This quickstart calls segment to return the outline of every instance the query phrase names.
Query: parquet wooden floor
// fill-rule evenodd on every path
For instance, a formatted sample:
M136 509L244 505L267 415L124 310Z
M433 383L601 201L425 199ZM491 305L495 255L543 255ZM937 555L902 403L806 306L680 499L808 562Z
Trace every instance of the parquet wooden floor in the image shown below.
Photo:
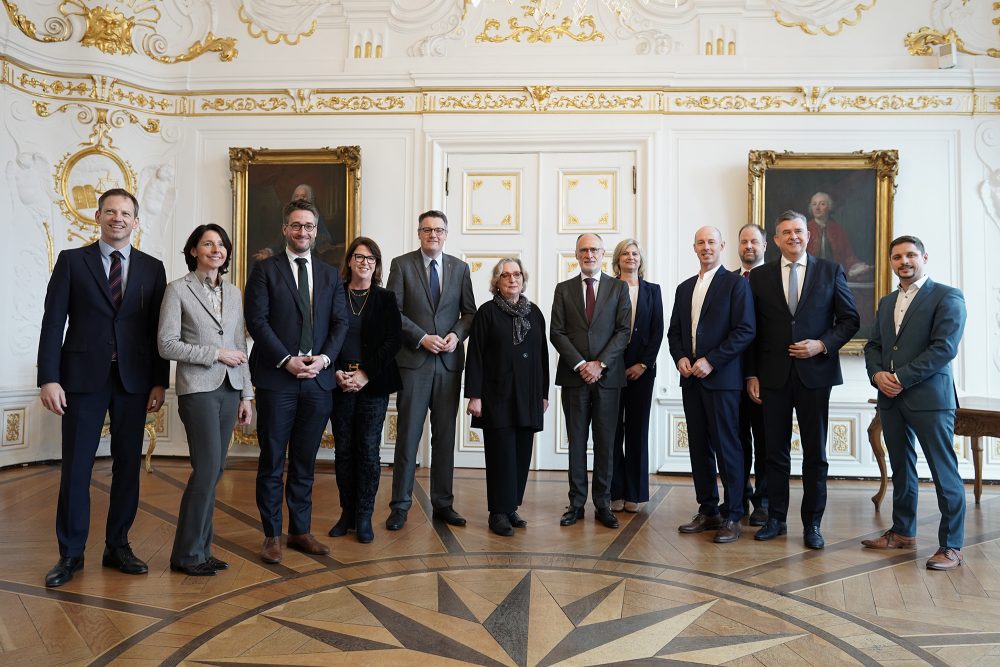
M188 577L168 570L178 502L189 471L186 459L157 459L153 474L143 475L140 512L131 533L132 547L151 566L148 576L129 576L100 566L111 462L98 461L92 486L92 527L85 568L64 588L45 589L42 578L57 558L53 524L59 474L56 465L0 470L0 664L21 665L524 665L926 665L1000 665L1000 503L1000 489L986 486L980 508L969 502L964 566L953 572L928 572L923 563L936 548L937 510L932 486L921 486L918 549L881 552L862 549L859 540L880 534L890 524L889 506L878 516L869 500L875 482L831 481L822 552L804 548L799 524L790 521L788 536L756 543L749 528L735 545L714 545L711 534L681 535L676 531L696 510L690 478L653 476L651 501L637 514L621 514L622 529L608 530L593 520L592 507L575 527L559 527L568 489L564 473L532 473L521 512L530 526L508 539L488 532L483 473L477 470L456 470L456 508L470 520L463 529L430 522L427 471L418 471L417 500L402 532L384 530L392 474L385 469L377 503L375 542L362 546L351 535L334 539L325 533L340 514L332 465L320 464L314 495L313 532L333 550L329 557L313 557L285 549L281 565L265 566L257 557L262 539L254 498L255 461L233 459L220 485L215 517L216 555L233 565L215 577ZM793 507L801 498L793 481Z

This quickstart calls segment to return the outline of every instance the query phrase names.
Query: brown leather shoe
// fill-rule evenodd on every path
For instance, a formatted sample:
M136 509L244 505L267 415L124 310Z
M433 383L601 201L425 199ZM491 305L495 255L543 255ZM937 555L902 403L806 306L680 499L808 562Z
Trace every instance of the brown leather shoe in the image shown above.
M289 535L287 539L287 547L312 555L328 555L330 551L329 547L321 543L313 537L311 533L307 533L300 535Z
M734 542L739 539L741 532L741 524L737 521L725 520L717 531L713 540L716 543L724 544Z
M940 547L937 551L926 563L927 569L940 570L951 570L960 566L964 560L960 550L952 548Z
M867 548L876 549L907 549L916 547L916 537L904 537L890 529L886 531L883 535L877 538L862 540L862 545Z
M273 564L277 564L281 562L282 558L280 537L265 537L262 549L260 555L261 560L266 563Z
M682 533L699 533L708 530L714 530L722 526L723 521L721 515L707 516L700 513L695 515L691 521L678 527L678 531Z

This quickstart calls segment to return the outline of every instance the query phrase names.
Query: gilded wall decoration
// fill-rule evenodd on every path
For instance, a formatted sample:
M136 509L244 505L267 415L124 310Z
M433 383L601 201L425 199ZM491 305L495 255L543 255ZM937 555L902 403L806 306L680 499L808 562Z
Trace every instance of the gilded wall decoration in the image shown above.
M218 53L221 61L232 61L238 54L235 38L216 36L209 27L215 22L214 6L209 0L165 0L158 2L151 0L107 0L105 5L98 5L82 0L63 0L58 6L59 16L50 16L44 19L45 33L39 34L33 21L19 11L18 6L9 0L3 0L7 14L13 25L27 37L43 43L64 42L73 39L83 26L78 42L83 46L95 48L108 55L131 55L141 51L149 58L160 63L170 64L189 61L208 53ZM185 45L178 52L170 47L177 41ZM168 20L160 23L166 13ZM198 29L198 34L192 34L192 29Z
M890 94L883 95L832 95L827 98L826 105L845 110L870 111L874 110L883 111L905 111L949 110L953 105L954 100L952 96L929 95L920 95L913 97Z
M591 15L581 15L576 18L574 28L574 17L564 16L560 19L544 0L527 0L527 4L521 5L524 19L528 19L527 24L521 24L519 16L510 16L507 21L508 31L505 35L501 29L501 20L494 18L487 18L482 29L475 37L475 42L501 43L509 41L521 42L522 36L526 43L551 43L553 38L560 39L564 37L577 42L604 41L605 35L597 29L595 18Z
M829 36L838 35L846 26L855 26L862 20L862 13L875 7L877 0L867 2L855 0L768 0L774 11L775 20L781 25L787 27L798 27L804 32L811 35L823 34Z
M909 54L916 56L934 55L936 51L933 47L945 44L952 44L958 51L971 55L985 55L1000 59L1000 3L983 0L971 2L967 0L931 0L931 25L922 27L905 35L904 44Z
M559 170L559 232L577 235L584 232L613 233L618 231L618 174L617 170L599 171Z
M529 95L521 94L507 94L487 92L485 93L474 93L466 95L454 95L442 94L435 98L431 98L429 106L430 110L438 109L448 111L487 111L510 110L523 110L532 108L532 99Z
M466 172L463 176L463 232L478 234L520 234L520 204L521 174L517 171L492 171L490 172Z
M23 446L25 443L25 436L24 432L25 422L25 408L18 408L16 409L8 409L3 411L4 419L3 447Z
M311 37L316 31L318 24L316 18L329 3L324 0L315 0L311 2L300 0L293 6L275 6L270 3L257 0L242 0L237 12L239 20L247 26L248 33L251 37L264 40L268 43L274 45L281 43L292 46L296 45L305 37Z
M690 95L674 98L673 103L675 107L687 110L716 111L776 111L784 109L793 109L800 106L802 99L792 96L766 95L755 97L748 97L743 95L733 94L731 95L702 95L698 96Z

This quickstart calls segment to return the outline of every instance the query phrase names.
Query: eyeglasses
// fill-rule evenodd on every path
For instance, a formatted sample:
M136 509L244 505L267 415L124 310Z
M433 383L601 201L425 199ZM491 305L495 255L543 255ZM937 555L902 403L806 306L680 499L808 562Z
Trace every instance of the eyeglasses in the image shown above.
M507 280L513 277L515 279L519 280L523 277L521 272L502 272L499 277L503 280Z
M376 264L378 258L374 256L366 255L358 253L352 254L352 260L353 260L359 263Z
M589 247L587 248L578 248L576 253L584 255L591 254L596 255L600 254L604 252L604 248Z
M300 231L304 230L308 232L316 231L318 225L311 223L286 223L285 226L294 231Z
M429 227L421 227L418 231L423 234L427 236L444 236L448 234L448 229L444 227L431 228Z

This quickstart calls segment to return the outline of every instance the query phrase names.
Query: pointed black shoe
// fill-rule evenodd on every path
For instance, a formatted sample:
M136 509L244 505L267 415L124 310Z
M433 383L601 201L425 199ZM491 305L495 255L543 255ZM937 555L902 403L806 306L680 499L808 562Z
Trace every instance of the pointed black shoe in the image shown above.
M595 519L604 525L605 527L615 529L619 528L619 521L609 507L602 508L597 508L595 512Z
M561 516L560 525L565 526L570 526L575 524L580 519L584 518L584 509L582 508L570 508Z
M189 566L177 565L173 563L170 564L171 571L183 573L188 576L216 576L216 570L209 560L204 561L204 562Z
M813 524L805 528L804 535L804 545L811 549L823 549L825 545L825 541L820 532L818 525Z
M508 515L504 513L494 513L489 514L489 526L491 531L498 535L508 537L514 535L514 529Z
M356 536L359 543L366 544L371 543L374 539L374 533L370 515L368 516L358 516L356 520Z
M126 545L113 548L106 546L103 554L102 563L103 567L115 568L124 573L133 575L144 574L148 573L148 567L146 563L135 556L130 546Z
M521 517L516 510L508 514L508 518L511 524L515 528L526 528L528 524L526 520Z
M407 519L407 511L400 509L393 509L386 521L386 528L390 531L397 531L403 528Z
M341 515L339 519L333 527L328 532L329 537L338 537L346 535L351 530L355 530L355 521L354 512L345 510Z
M467 522L465 518L455 511L452 506L450 506L433 510L432 515L434 519L443 521L453 526L465 526Z
M754 534L754 539L758 541L764 541L773 539L778 536L787 534L787 526L785 522L778 521L777 519L769 518L765 525Z
M76 557L61 557L57 563L47 574L45 578L45 583L46 587L56 587L61 586L71 580L76 572L83 568L84 564L84 557L83 555Z

